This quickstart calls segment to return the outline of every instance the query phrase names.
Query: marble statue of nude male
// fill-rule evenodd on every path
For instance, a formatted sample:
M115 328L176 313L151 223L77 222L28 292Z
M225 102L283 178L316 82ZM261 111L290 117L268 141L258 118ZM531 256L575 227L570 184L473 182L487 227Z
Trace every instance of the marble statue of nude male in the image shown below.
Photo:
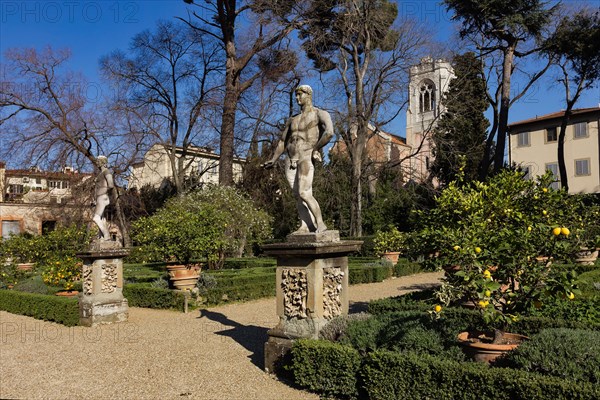
M98 156L97 158L99 170L100 170L97 176L96 175L95 188L96 203L93 219L99 229L99 235L102 240L109 240L110 238L108 226L107 222L103 215L106 207L110 204L109 191L114 190L114 183L112 173L108 166L108 159L104 156Z
M296 88L296 100L302 112L289 118L282 132L282 136L271 159L262 165L266 168L271 168L281 155L285 152L287 156L285 163L286 177L295 195L301 226L294 234L313 232L320 233L326 231L327 227L324 223L319 205L313 195L312 189L314 173L314 161L321 161L320 149L324 147L333 137L333 126L331 118L327 111L314 107L312 103L312 88L307 85L301 85Z

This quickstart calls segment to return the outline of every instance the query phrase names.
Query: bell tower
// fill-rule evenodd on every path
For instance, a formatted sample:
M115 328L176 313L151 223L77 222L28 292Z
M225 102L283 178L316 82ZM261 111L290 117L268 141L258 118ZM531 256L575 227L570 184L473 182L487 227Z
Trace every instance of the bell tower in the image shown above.
M428 168L432 160L430 137L444 109L441 101L450 81L455 76L450 62L440 59L435 60L430 57L424 57L417 66L410 67L409 80L409 102L406 119L406 139L413 152L420 148L418 154L410 159L410 173L412 181L421 182L426 180L429 174Z

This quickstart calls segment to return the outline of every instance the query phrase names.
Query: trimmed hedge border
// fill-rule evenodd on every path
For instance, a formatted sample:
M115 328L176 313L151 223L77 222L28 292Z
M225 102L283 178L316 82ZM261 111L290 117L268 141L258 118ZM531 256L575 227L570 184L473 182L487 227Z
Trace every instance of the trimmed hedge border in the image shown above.
M128 301L128 306L137 307L163 309L172 309L183 310L185 302L185 294L174 290L149 287L143 284L126 284L123 289L123 295Z
M600 399L600 387L587 382L574 382L530 372L499 368L492 368L475 363L468 362L462 363L421 354L400 353L380 350L368 354L361 360L359 353L351 347L325 341L309 340L298 340L292 347L290 364L286 367L292 370L293 381L302 387L325 395L343 398L394 399L473 399L492 398L500 400L526 399L531 400L554 399Z
M461 399L467 400L486 399L505 400L524 399L531 400L554 399L600 399L600 388L588 382L576 382L529 372L502 368L492 368L474 363L461 363L449 360L443 360L428 355L406 354L383 351L377 351L367 355L365 362L359 373L362 382L361 389L365 391L369 399Z
M295 383L312 391L322 393L327 396L354 397L358 394L357 387L358 374L361 362L361 358L357 350L352 347L326 341L319 341L307 339L295 341L291 350L290 365L283 368L290 370Z
M63 297L23 292L12 290L0 290L0 309L14 314L18 314L32 317L37 319L56 322L68 326L75 326L79 325L79 308L77 298L67 298Z

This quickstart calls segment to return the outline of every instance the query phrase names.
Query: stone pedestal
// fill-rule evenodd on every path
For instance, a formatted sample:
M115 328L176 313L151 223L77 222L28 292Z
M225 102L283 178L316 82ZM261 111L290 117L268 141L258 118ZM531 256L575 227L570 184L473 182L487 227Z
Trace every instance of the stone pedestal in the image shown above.
M82 281L83 289L79 299L80 324L84 326L91 326L128 321L128 302L123 296L123 258L128 255L128 251L116 245L109 241L102 245L95 244L92 251L77 254L83 261Z
M340 241L338 231L329 231L322 233L289 235L286 242L264 246L265 254L277 257L276 284L278 325L269 331L269 339L265 345L265 369L270 372L274 372L282 358L286 355L294 340L300 338L318 338L320 329L334 317L348 313L348 262L347 255L360 249L362 241Z

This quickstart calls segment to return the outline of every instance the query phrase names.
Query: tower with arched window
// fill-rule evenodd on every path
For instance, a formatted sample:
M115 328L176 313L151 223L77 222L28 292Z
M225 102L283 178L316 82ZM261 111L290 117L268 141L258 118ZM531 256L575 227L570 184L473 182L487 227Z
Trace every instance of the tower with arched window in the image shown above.
M450 81L454 76L452 67L450 63L442 59L435 60L427 56L417 65L411 67L409 78L409 102L406 119L406 134L407 144L411 147L413 152L418 151L417 155L410 160L411 179L419 182L427 179L429 165L432 160L430 140L433 129L436 125L439 118L444 109L441 101L443 94L447 89Z

